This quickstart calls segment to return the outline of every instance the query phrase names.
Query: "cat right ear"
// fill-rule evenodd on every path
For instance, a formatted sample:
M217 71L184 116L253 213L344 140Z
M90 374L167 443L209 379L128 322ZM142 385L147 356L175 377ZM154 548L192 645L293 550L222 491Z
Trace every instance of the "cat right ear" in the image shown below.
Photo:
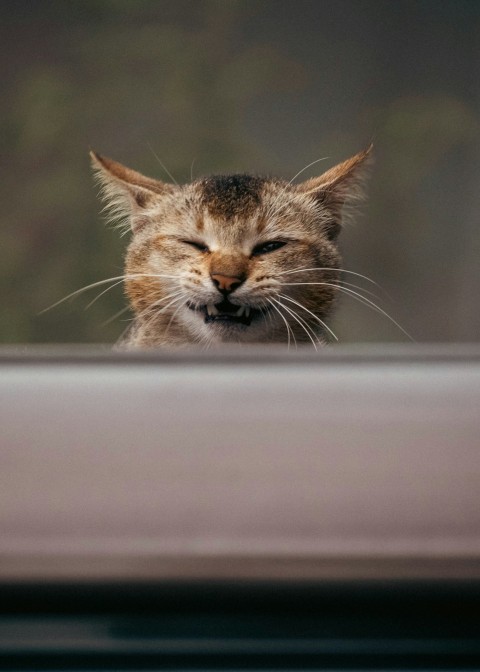
M341 228L342 220L342 211L345 205L353 201L362 199L363 195L362 183L365 175L365 170L371 161L373 145L370 145L367 149L359 153L330 169L322 175L297 185L298 191L309 196L330 215L324 221L325 234L332 240L336 238Z
M126 167L119 163L94 152L90 150L90 155L96 179L101 187L101 194L106 204L105 209L113 220L119 222L119 228L130 228L135 232L144 226L148 220L148 212L152 205L162 196L175 190L173 186L147 177Z

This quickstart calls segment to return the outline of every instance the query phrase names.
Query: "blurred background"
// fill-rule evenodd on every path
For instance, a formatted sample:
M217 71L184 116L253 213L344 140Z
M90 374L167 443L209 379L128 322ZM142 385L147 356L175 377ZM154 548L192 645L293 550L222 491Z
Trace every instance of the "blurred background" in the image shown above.
M2 159L0 245L0 340L5 343L62 342L113 342L127 326L128 314L110 320L125 305L121 287L111 289L86 310L98 289L40 315L40 311L80 287L120 273L127 239L104 224L87 157L90 147L148 175L169 180L162 163L179 183L214 172L256 172L290 179L306 165L324 156L329 158L304 171L299 181L319 173L375 141L375 159L369 187L369 198L361 217L341 234L346 268L372 277L383 289L377 302L419 341L479 341L480 327L480 2L474 0L71 0L2 0L0 30L2 61L0 113ZM344 298L334 324L342 342L405 341L405 335L385 317L351 299Z

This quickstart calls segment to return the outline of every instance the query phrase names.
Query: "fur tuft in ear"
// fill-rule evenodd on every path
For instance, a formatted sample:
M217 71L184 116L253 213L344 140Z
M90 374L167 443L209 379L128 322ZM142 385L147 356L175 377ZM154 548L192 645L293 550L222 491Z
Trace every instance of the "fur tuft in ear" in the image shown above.
M170 193L174 190L174 186L147 177L135 171L128 168L117 162L90 151L90 155L96 179L101 187L101 195L106 204L105 209L109 214L110 218L118 223L119 228L126 231L130 228L134 231L138 230L140 223L145 223L149 207L160 196Z
M370 145L367 149L359 153L330 169L319 177L310 179L298 185L297 190L302 193L310 196L331 215L325 224L328 237L333 240L338 236L341 228L343 216L342 210L345 205L361 199L363 195L362 185L365 175L365 170L371 161L373 145Z

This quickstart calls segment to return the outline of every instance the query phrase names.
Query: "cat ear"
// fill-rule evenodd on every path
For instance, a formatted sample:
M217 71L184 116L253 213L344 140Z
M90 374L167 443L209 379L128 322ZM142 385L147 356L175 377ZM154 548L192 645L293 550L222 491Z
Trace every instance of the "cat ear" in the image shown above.
M329 216L325 222L327 236L332 240L338 236L341 228L343 207L346 203L362 198L362 184L366 169L371 160L373 145L370 145L367 149L359 153L330 169L319 177L310 179L298 185L297 190L302 193L310 196L324 208Z
M90 155L96 178L101 185L102 196L106 203L105 208L114 220L120 220L121 229L125 223L135 232L146 223L148 208L160 196L170 193L174 190L174 186L144 176L137 172L128 168L117 162L90 151Z

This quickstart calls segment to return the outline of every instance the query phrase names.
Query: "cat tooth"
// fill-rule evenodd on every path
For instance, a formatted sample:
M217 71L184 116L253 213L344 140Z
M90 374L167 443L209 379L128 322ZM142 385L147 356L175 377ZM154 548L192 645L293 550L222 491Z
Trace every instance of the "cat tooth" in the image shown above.
M240 307L235 314L237 317L241 317L242 316L244 312L246 307L244 306L240 306Z
M248 318L250 316L251 308L250 306L246 306L245 309L245 316Z
M213 303L209 304L207 304L207 312L209 316L217 316L219 313L218 309L217 309Z

